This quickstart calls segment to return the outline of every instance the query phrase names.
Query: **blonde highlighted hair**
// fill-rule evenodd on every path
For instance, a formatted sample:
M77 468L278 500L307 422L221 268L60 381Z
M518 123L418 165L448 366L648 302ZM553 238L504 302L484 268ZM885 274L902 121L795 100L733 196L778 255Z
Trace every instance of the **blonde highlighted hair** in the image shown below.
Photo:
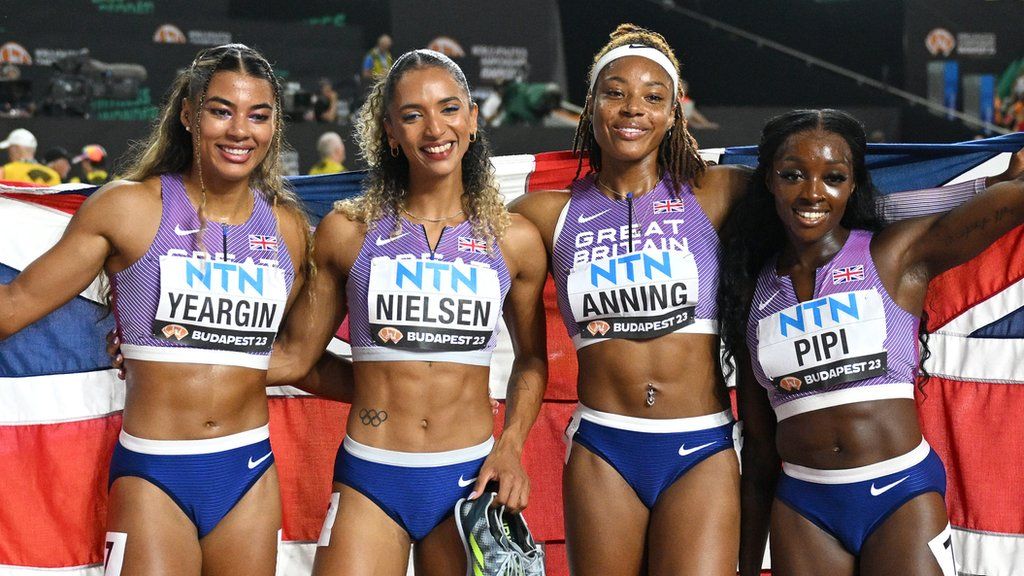
M432 50L421 49L405 53L396 60L387 74L378 80L373 87L365 104L358 112L355 137L362 156L369 166L369 172L364 184L364 193L358 197L337 202L334 208L355 221L365 223L371 229L386 214L399 214L408 196L409 178L409 163L404 153L399 148L393 155L383 126L398 83L407 72L432 67L448 72L464 92L468 103L473 106L467 81L462 71L450 58ZM475 234L485 239L489 250L503 235L510 223L510 218L501 195L490 159L489 147L482 133L478 132L462 159L463 208ZM392 236L401 232L401 219L397 217Z

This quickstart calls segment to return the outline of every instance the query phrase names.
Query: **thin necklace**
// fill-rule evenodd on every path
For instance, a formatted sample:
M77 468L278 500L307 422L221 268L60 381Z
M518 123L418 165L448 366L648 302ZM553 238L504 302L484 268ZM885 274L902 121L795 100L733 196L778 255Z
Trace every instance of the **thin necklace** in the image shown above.
M434 223L442 223L458 217L464 214L464 210L461 209L456 213L446 217L436 218L429 218L418 216L410 212L403 206L400 210L413 219L420 221Z
M600 180L600 176L595 177L595 181L599 187L612 194L618 199L625 199L629 196L636 197L640 195L628 192L624 193L619 192L606 185ZM653 190L657 186L658 182L649 188L645 194Z

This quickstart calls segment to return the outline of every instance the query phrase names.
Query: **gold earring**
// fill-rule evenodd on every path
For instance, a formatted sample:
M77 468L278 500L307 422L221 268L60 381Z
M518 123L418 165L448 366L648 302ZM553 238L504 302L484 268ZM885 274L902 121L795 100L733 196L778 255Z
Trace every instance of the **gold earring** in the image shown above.
M391 146L390 151L392 157L397 158L399 155L399 147L397 146Z
M471 142L475 142L477 139L477 134L475 133L471 133L469 136L469 141Z

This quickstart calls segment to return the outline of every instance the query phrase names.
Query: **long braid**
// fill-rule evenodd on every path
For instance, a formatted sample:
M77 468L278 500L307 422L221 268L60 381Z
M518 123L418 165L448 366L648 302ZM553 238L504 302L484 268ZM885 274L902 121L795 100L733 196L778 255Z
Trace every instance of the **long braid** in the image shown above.
M701 176L707 167L707 163L699 155L697 142L690 132L680 104L684 94L680 85L677 90L673 112L674 124L659 146L658 157L659 168L668 173L673 183L674 194L682 184L693 182ZM679 64L675 54L662 35L632 24L625 23L619 25L610 35L611 40L595 54L589 75L594 75L594 66L608 52L621 46L639 44L653 48L661 52L670 60L678 74ZM579 178L583 170L584 157L588 157L590 169L598 173L601 169L601 151L593 134L593 89L587 95L581 116L574 137L572 150L579 158L575 178Z

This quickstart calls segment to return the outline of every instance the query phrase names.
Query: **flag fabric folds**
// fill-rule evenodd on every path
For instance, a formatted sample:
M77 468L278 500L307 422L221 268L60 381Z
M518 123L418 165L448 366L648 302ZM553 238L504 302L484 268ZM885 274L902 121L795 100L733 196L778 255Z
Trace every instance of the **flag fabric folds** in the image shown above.
M113 322L105 306L105 284L96 282L70 303L0 344L0 576L41 574L96 575L102 574L107 468L119 428L125 393L102 347ZM958 570L968 574L1009 575L1024 567L1024 422L1018 417L1024 401L1024 287L1024 228L1015 229L977 258L933 281L926 304L932 356L927 365L930 376L917 395L924 435L944 460L949 480L947 502L954 531L954 548ZM328 508L334 455L343 435L348 406L311 397L291 388L270 388L271 435L281 482L283 525L277 574L309 574L322 519ZM575 354L558 314L550 279L545 291L549 338L550 379L545 401L523 457L533 485L528 517L538 541L545 542L549 574L567 574L561 507L562 432L575 405ZM1010 153L1024 146L1024 133L951 145L871 145L869 162L882 193L937 186L1002 171ZM56 241L79 204L96 189L89 187L27 188L0 185L0 282L6 283ZM495 171L507 200L536 190L564 189L577 174L578 160L567 152L495 157ZM316 222L339 200L359 193L363 172L291 179ZM492 393L501 399L510 368L511 347L507 337L500 341L492 366ZM705 157L724 163L754 163L757 151L746 147L706 152ZM335 339L330 350L343 354L348 350L343 340ZM499 430L503 412L495 418Z

